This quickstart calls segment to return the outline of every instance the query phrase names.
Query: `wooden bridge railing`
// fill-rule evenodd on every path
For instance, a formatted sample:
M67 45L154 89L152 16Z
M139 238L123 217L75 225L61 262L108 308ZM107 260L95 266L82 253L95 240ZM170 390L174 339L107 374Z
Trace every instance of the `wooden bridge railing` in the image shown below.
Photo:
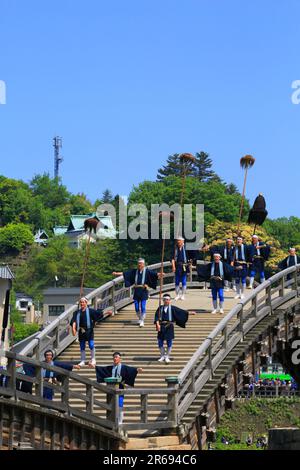
M245 335L251 331L251 329L267 315L272 315L273 310L298 295L300 265L296 265L276 274L260 285L245 299L240 301L220 322L211 333L207 339L203 342L179 375L178 408L178 421L180 421L196 397L200 392L204 386L213 376L216 369L222 362L230 352L238 343L243 341ZM286 291L287 288L292 290Z
M57 371L57 369L39 361L42 354L46 347L52 347L59 353L75 339L68 334L61 340L62 324L68 323L77 306L71 307L49 326L18 355L7 351L8 367L4 374L8 379L7 386L0 388L0 394L16 400L25 400L91 421L112 430L173 428L177 426L188 409L204 386L214 374L215 370L238 343L243 342L244 336L248 333L265 317L273 314L274 310L298 295L300 264L287 269L273 276L255 289L245 300L241 300L220 322L198 349L177 378L169 378L168 387L162 388L131 389L119 390L116 383L101 385L77 374L60 369L59 374L62 378L61 384L47 384L47 388L53 388L61 400L44 400L42 391L44 386L43 369ZM94 305L103 308L112 307L117 309L131 302L131 291L123 286L122 276L95 290L88 296ZM118 420L119 412L119 398L120 393L126 397L134 394L140 396L140 421L132 421L127 417L125 424L120 425ZM20 377L16 371L16 361L26 362L36 367L35 377ZM15 386L18 378L34 383L34 391L32 395L17 391ZM169 289L174 276L171 271L164 277L164 289ZM76 392L69 387L71 381L76 382ZM37 359L25 357L26 353L35 355ZM160 264L151 265L151 269L160 269ZM74 397L82 404L74 406ZM165 271L170 268L170 263L165 263ZM130 406L126 404L125 411L130 413ZM194 282L192 273L189 281ZM153 412L158 412L153 420Z
M51 348L57 356L71 344L75 339L70 331L69 324L74 313L78 308L77 304L67 309L47 326L27 344L22 348L18 350L19 354L38 358L43 361L43 354L47 348ZM94 290L86 296L89 300L94 308L100 308L106 310L112 309L114 312L133 302L132 295L132 288L125 288L123 276L120 276ZM164 265L163 291L167 290L173 287L174 283L174 274L171 270L171 262L165 262ZM188 285L196 286L201 284L197 280L197 275L196 271L191 271L188 278ZM157 263L149 266L150 269L157 271L161 269L161 264ZM156 291L150 289L150 295L154 295L158 292L158 288Z
M177 386L170 380L167 388L144 389L138 388L121 390L118 386L118 379L107 379L107 384L100 384L83 376L52 365L8 351L4 353L7 360L7 367L0 371L1 382L0 395L15 401L23 401L63 413L67 416L79 418L87 422L121 434L121 430L130 429L147 429L151 427L155 429L176 427L176 413L174 413L177 393ZM140 422L127 420L126 424L122 426L119 421L119 395L125 395L125 401L128 396L136 395L140 396L140 407L134 407L134 411L140 411ZM23 363L34 367L34 376L30 376L18 371ZM150 415L152 411L166 412L165 419L161 421L153 421ZM149 399L163 396L166 398L166 405L149 405ZM44 371L51 371L60 378L56 381L44 378ZM43 398L45 388L53 391L54 399ZM27 392L20 390L20 382L31 386L31 391ZM130 414L130 406L126 406L126 413ZM75 405L74 398L78 401Z

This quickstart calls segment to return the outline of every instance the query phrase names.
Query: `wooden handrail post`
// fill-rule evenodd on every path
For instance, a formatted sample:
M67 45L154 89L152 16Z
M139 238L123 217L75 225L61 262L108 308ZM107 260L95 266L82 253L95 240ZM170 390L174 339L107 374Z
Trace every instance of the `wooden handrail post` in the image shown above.
M141 394L141 422L143 423L147 423L148 421L148 394Z
M94 408L94 389L93 385L89 384L86 384L86 395L88 399L88 400L86 403L86 412L90 414L93 414Z
M245 340L244 339L244 307L241 303L241 309L239 313L239 317L240 321L239 325L239 329L241 333L241 341Z
M228 334L228 325L226 324L222 332L223 338L223 349L227 350Z
M188 391L189 393L193 393L195 390L195 368L193 367L190 373L191 380L191 384L189 386Z
M16 399L16 361L15 357L11 358L8 358L7 363L7 370L9 373L9 388L13 391L14 395L14 399Z
M35 385L35 395L40 398L44 397L43 396L43 370L41 366L40 365L35 367L35 378L37 379L37 383Z
M58 350L59 349L60 335L60 322L59 322L56 328L55 335L55 340L54 349Z
M122 380L120 377L111 377L103 379L112 390L107 391L107 404L109 408L106 413L107 419L112 422L115 430L118 431L120 426L119 419L120 415L119 402L119 396L116 392L117 389L119 389L119 385Z
M112 306L113 311L114 315L116 314L116 310L115 293L115 281L112 281L113 283L111 290Z
M269 306L271 311L271 316L273 312L272 307L271 288L272 288L271 284L270 283L266 288L267 301L266 302L267 306Z
M280 281L280 285L279 296L282 297L284 296L284 292L285 280L285 276L283 275Z
M295 289L297 293L298 296L298 276L297 269L295 266L295 270L293 274L294 279L294 283Z
M257 296L255 296L252 300L252 307L255 319L257 316Z
M179 380L177 376L169 376L165 378L166 383L167 381L168 388L174 388L176 389L175 393L168 393L168 421L174 422L177 427L178 423L178 394Z
M63 375L62 378L62 387L63 389L61 393L61 399L63 403L67 405L67 413L70 414L69 392L69 376L65 375Z
M210 338L206 338L210 340L210 344L207 351L208 358L208 362L207 366L210 371L211 379L213 376L213 372L212 355L212 339Z

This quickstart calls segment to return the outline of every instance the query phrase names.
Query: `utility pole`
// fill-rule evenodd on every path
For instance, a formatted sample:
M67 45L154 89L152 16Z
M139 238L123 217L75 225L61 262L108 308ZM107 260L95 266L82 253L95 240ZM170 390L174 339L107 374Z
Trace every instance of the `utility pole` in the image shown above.
M60 164L63 160L62 156L60 154L60 148L62 148L62 138L57 136L53 138L54 154L54 178L58 178L59 176L59 166Z

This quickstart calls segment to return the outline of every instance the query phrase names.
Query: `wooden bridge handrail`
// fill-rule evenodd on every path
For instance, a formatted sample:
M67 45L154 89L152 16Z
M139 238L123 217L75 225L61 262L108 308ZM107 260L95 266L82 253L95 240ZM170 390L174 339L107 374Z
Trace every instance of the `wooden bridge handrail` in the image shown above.
M73 314L78 308L77 303L67 309L49 324L18 352L22 355L31 355L39 352L41 360L42 358L42 350L46 347L51 347L54 351L55 355L59 354L64 349L70 345L75 339L70 330L62 342L64 346L61 348L53 347L53 343L55 342L55 337L65 332ZM116 302L114 297L118 295L119 290L115 292L115 288L119 286L124 286L124 281L123 276L119 276L95 289L86 296L88 300L92 302L97 300L101 294L104 294L108 291L112 290L111 302L116 310L119 306L123 306L124 298ZM149 269L158 270L161 268L161 263L156 263L148 266ZM131 289L129 288L123 288L128 290L129 294L127 298L128 303L132 302ZM163 263L164 268L171 267L171 261L167 261ZM41 351L40 346L44 340L47 344ZM104 308L104 313L110 307L110 306ZM204 262L198 260L198 264ZM157 291L150 291L151 294Z

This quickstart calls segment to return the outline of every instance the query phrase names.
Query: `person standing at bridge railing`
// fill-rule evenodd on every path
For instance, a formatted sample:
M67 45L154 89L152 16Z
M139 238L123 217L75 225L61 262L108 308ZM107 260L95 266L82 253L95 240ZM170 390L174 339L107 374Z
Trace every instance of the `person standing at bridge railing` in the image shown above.
M260 276L260 281L262 284L265 280L264 265L266 260L267 261L269 257L271 248L268 244L265 244L261 241L259 241L258 236L254 234L252 237L252 243L248 247L248 252L250 267L249 265L250 275L250 281L249 288L252 289L253 287L255 276L258 272Z
M94 329L95 323L101 320L104 315L104 311L100 309L98 310L93 309L88 306L88 300L86 297L82 297L79 302L79 308L74 314L71 320L70 324L72 328L73 337L78 334L79 344L80 342L81 360L78 366L84 366L86 359L85 346L86 348L86 342L88 342L91 353L91 362L94 366L96 363L95 354L96 354L94 342ZM111 311L106 311L105 314L111 315L114 313Z
M205 281L209 281L211 287L213 303L213 307L212 314L215 314L219 311L222 315L224 312L224 295L223 290L225 281L231 282L234 271L233 267L226 263L221 260L221 254L217 253L214 253L213 258L213 262L206 265L198 265L198 278L200 282ZM219 310L218 307L218 296L219 298Z
M122 363L122 357L121 353L117 351L113 353L113 364L108 366L93 366L93 364L88 365L90 368L95 367L96 372L96 376L97 382L102 383L105 378L121 378L121 381L119 385L119 389L124 389L126 385L134 387L136 377L138 373L142 373L144 369L128 366ZM118 420L119 424L123 424L124 395L119 395L119 418Z
M143 258L139 258L138 261L137 269L133 269L123 272L113 272L112 274L115 276L119 276L123 275L125 283L125 287L134 286L133 300L134 300L135 309L138 319L138 323L140 327L144 327L144 324L146 316L146 304L149 297L149 288L156 289L158 280L160 277L160 273L156 273L155 271L151 270L145 266L145 261Z
M185 247L184 242L184 238L179 237L176 239L176 243L173 256L171 260L172 268L173 273L175 273L175 285L176 295L175 300L184 300L186 291L187 281L187 273L191 266L191 263L189 259L189 255ZM180 283L182 288L181 294L180 292Z
M174 328L174 323L184 329L189 317L189 312L185 310L179 308L171 305L171 298L169 294L163 294L163 304L156 310L154 322L156 326L158 345L161 355L161 357L157 360L160 362L164 362L169 363L174 337L175 339ZM167 351L165 352L164 342L168 343L167 344ZM190 312L190 313L194 314L196 312Z
M234 255L234 259L233 263L235 271L235 280L237 292L236 299L241 298L239 299L244 299L244 291L246 287L247 270L249 255L248 246L243 243L243 237L237 237L237 243L235 247Z
M296 250L294 247L290 247L288 251L289 253L289 255L283 260L278 264L279 269L282 270L286 269L300 263L300 257L297 255ZM291 275L290 274L287 276L287 280L289 280L291 279Z

